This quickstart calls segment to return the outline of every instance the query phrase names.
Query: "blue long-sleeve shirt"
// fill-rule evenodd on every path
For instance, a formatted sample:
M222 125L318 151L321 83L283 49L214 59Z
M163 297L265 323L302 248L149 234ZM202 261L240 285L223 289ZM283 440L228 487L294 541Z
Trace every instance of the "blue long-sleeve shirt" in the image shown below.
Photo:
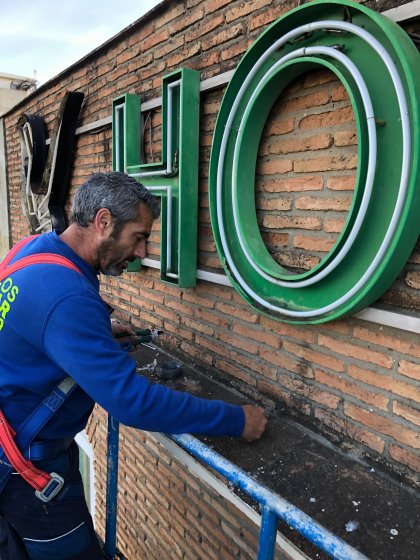
M174 433L190 432L199 434L240 436L244 427L244 413L241 407L222 402L202 399L150 382L136 373L136 363L112 337L108 308L99 295L99 283L96 271L82 259L53 232L31 240L18 254L14 260L36 253L55 253L68 258L78 267L82 274L59 265L39 264L29 266L4 279L0 286L0 407L12 427L18 427L62 378L70 376L79 384L62 407L39 433L38 439L59 439L73 436L84 428L94 403L98 403L122 423L141 429Z

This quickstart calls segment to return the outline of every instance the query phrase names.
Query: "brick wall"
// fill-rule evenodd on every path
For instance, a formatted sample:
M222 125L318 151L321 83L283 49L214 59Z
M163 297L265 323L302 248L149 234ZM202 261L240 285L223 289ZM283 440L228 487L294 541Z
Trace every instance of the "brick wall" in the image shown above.
M120 437L120 454L118 518L118 549L130 560L147 558L159 560L163 558L205 558L217 560L235 558L254 559L258 541L258 527L240 510L220 496L212 487L193 475L161 445L151 435L121 426ZM95 456L105 456L106 418L102 410L97 409L89 427L89 435L95 444ZM103 527L105 522L105 508L106 468L104 463L98 463L96 470L96 485L99 496L96 509L97 513L96 526Z
M351 318L319 326L290 326L257 314L231 287L199 281L195 289L179 289L160 282L157 270L144 267L141 273L126 274L120 278L103 279L103 294L121 316L136 325L162 327L166 333L165 344L188 361L216 370L227 381L286 414L293 415L358 456L369 457L401 477L414 483L419 466L420 345L416 334ZM38 90L5 117L12 242L29 232L20 208L20 151L16 122L22 112L42 114L51 133L56 112L66 89L78 90L86 93L79 126L110 116L112 98L127 92L141 94L144 101L160 96L161 77L183 66L200 70L202 80L235 68L244 52L273 20L297 5L298 1L167 0L129 29ZM351 203L357 160L354 114L344 89L328 71L316 71L292 83L273 107L266 125L260 147L256 179L256 205L258 222L265 242L275 260L296 270L310 269L323 258L340 232ZM124 430L125 466L120 471L120 490L132 507L126 507L126 515L132 514L119 537L123 553L134 531L143 551L154 550L162 532L151 528L157 525L167 528L174 541L174 557L190 556L181 546L188 528L182 525L180 540L165 514L170 503L182 503L176 484L180 480L184 492L203 512L210 502L216 505L217 497L198 499L197 482L186 478L169 456L157 451L149 437ZM210 224L208 204L208 167L213 131L224 88L201 93L200 120L199 233L198 268L221 273ZM101 129L77 136L69 199L91 172L111 170L111 128L107 124ZM418 244L402 273L380 300L392 310L418 314L420 303L420 248ZM145 136L145 151L148 161L160 160L160 109L152 110ZM208 548L217 558L232 527L225 520L223 535L213 533L210 523L216 513L210 509L201 520L208 519ZM104 440L103 415L98 409L90 422L90 436L103 454ZM150 245L150 257L159 257L159 224L155 225ZM103 505L103 464L98 460L98 505ZM153 487L158 481L166 494L158 493L162 504L153 505L157 499ZM374 2L376 9L388 8L402 2ZM140 524L147 518L150 531L145 542ZM133 477L140 482L141 492L133 493ZM188 543L193 551L198 539L196 532ZM99 507L98 525L103 527L103 510ZM250 531L249 548L255 546L255 535ZM160 480L149 478L158 467ZM226 519L238 514L226 511ZM172 469L178 471L175 482Z

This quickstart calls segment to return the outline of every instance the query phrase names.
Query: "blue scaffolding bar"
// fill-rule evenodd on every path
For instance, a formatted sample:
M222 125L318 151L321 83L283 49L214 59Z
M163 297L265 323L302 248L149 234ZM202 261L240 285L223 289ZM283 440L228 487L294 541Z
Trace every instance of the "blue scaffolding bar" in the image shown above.
M110 558L114 558L116 553L116 539L117 517L117 503L118 481L118 466L119 444L119 422L109 414L108 416L107 457L107 476L106 499L106 516L105 539L104 551Z
M274 560L278 518L282 520L313 544L336 560L369 560L366 556L329 531L295 506L288 502L254 479L245 472L197 439L187 434L181 435L168 435L178 445L202 461L244 492L261 505L262 513L259 541L258 560ZM110 558L114 558L116 551L118 456L119 423L109 415L108 422L107 491L106 508L106 534L104 550Z
M242 470L192 436L183 433L183 435L169 435L176 443L212 468L255 500L262 505L262 519L259 542L258 560L270 560L274 559L274 552L278 517L313 544L336 560L368 560L366 556L329 531L309 516L258 482Z

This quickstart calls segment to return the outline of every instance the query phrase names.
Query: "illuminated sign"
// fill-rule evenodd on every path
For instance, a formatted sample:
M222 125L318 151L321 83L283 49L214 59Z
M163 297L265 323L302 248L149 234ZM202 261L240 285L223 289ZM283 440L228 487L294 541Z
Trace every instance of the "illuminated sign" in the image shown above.
M320 323L359 311L380 297L404 266L418 237L420 192L418 188L420 57L411 40L394 22L364 7L349 1L329 1L319 0L299 7L274 22L249 49L238 66L223 98L215 129L210 163L209 184L211 219L217 249L226 272L234 287L248 303L259 311L282 321L301 323ZM265 123L272 107L284 88L298 76L318 67L326 68L335 74L347 91L354 112L358 137L358 167L353 201L343 230L327 256L311 270L295 275L278 264L269 253L262 239L256 218L254 181L258 148ZM128 164L124 169L133 174Z
M142 146L141 105L139 96L130 93L113 100L113 170L123 171L136 178L157 196L161 198L161 279L185 288L195 286L196 280L198 183L199 103L199 72L183 68L163 78L162 113L162 153L160 162L145 164L141 161Z

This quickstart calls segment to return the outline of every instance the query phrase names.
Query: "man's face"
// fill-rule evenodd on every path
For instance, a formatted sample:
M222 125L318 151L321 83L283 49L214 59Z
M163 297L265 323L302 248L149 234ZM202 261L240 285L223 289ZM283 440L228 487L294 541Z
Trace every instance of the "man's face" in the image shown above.
M141 202L138 210L137 219L123 225L121 230L115 235L112 231L108 238L102 241L98 248L97 259L98 257L98 269L102 274L114 276L121 275L128 263L136 258L146 258L146 243L151 231L153 220L152 212L148 206Z

